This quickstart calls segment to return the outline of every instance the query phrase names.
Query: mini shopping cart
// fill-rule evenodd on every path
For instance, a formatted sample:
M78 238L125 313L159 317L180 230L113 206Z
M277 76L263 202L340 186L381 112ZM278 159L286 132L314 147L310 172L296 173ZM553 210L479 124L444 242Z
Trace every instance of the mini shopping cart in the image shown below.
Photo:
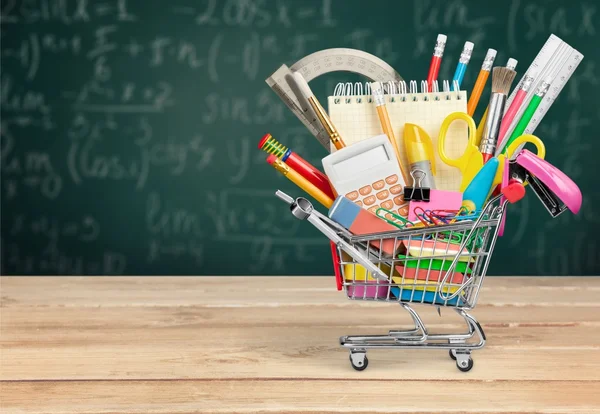
M361 371L367 368L368 362L366 355L367 349L404 349L409 348L448 349L459 370L466 372L473 367L471 352L484 346L486 339L484 332L477 320L467 312L474 308L488 267L498 234L498 229L506 208L506 202L500 203L500 196L492 198L478 216L450 224L421 227L411 227L389 232L356 236L314 209L310 201L302 197L295 199L278 190L275 195L290 205L291 212L297 219L306 219L331 240L334 265L339 289L344 288L349 299L394 302L399 303L412 317L415 326L408 330L390 330L387 335L344 336L340 338L340 345L349 349L351 366L355 369ZM454 334L431 334L413 307L413 303L427 305L454 309L464 320L467 326L466 332Z

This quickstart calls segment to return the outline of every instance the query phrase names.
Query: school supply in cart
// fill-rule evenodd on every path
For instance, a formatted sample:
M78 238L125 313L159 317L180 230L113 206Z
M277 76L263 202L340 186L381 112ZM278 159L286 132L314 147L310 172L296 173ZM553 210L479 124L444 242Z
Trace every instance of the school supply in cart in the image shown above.
M343 195L351 201L373 212L380 207L396 211L401 215L406 216L408 212L406 203L402 197L402 192L405 185L394 151L386 135L377 135L331 154L322 159L323 168L337 194Z
M444 164L451 168L455 168L459 170L462 178L458 187L450 190L455 191L464 191L475 176L483 166L483 157L475 142L476 127L473 119L464 112L453 112L444 118L439 131L438 150L439 157ZM457 138L449 134L452 124L458 124L458 120L465 121L468 129L468 140L462 152L453 154L448 148L450 142L455 142Z
M411 201L409 204L409 209L408 220L413 221L417 221L417 216L416 212L420 209L427 210L457 210L461 207L463 199L463 193L456 191L435 190L431 190L429 202L419 201Z
M437 81L447 39L447 36L443 34L438 34L435 45L426 81L428 86L427 92L433 92L433 84Z
M534 80L525 97L523 103L508 127L504 140L511 136L517 124L522 118L526 109L533 98L533 95L541 92L542 83L550 80L547 91L541 97L541 101L528 121L522 134L532 134L544 117L584 57L580 52L552 33L517 84L512 93L508 96L506 105L509 107L528 76L533 76ZM506 142L501 142L495 153L499 154L506 145Z
M414 188L419 188L436 189L435 178L435 155L432 141L426 131L418 125L407 123L404 129L404 142L411 176L413 180L412 184ZM405 200L407 190L405 188ZM410 198L421 201L413 197Z
M462 206L466 207L468 211L478 211L482 209L492 189L492 184L497 172L499 163L498 158L493 158L488 161L473 179L464 192Z
M498 139L507 96L515 76L516 72L508 68L498 67L494 67L492 75L492 89L487 117L482 134L482 138L480 142L480 150L483 155L483 159L484 163L488 162L495 154L496 147L498 143Z
M259 142L258 147L267 153L275 155L284 162L291 168L311 183L331 199L337 198L332 189L327 176L297 154L278 142L270 133L266 133Z
M406 167L410 164L405 150L404 131L406 124L415 124L422 128L431 139L434 149L438 147L438 138L442 121L450 114L456 112L466 112L466 91L449 91L449 82L443 82L444 87L440 91L428 93L425 80L421 84L421 93L417 89L417 81L412 81L408 84L402 81L383 83L389 92L385 95L386 107L401 156L400 163ZM337 84L333 96L328 97L328 108L331 120L335 123L348 146L382 133L382 129L377 114L376 106L369 93L362 93L370 90L370 83L363 84ZM436 189L458 191L462 178L461 171L443 163L437 152L435 154L436 175L435 179ZM446 132L446 145L445 150L449 157L456 158L465 151L467 130L465 124L457 122L451 125ZM437 90L437 82L433 89Z
M478 105L481 96L484 89L497 53L498 52L494 49L489 48L487 52L483 62L479 73L468 100L467 107L467 112L469 116L473 116Z
M328 208L333 204L333 200L308 180L289 166L283 162L271 153L266 159L267 163L273 166L278 171L292 182L309 194L312 197L324 206Z
M355 235L369 234L396 230L395 227L382 220L370 211L363 209L347 198L343 196L339 196L334 202L329 210L328 215L332 220L345 228ZM390 240L384 240L382 247L382 251L389 255L394 254L401 246L399 243L396 247ZM376 241L372 243L377 249L379 246L379 241Z

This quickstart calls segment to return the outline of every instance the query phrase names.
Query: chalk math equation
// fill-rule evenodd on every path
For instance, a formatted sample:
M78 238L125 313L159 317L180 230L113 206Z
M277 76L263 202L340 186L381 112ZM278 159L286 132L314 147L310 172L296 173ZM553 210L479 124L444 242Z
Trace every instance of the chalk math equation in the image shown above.
M276 187L298 197L302 192L265 165L264 154L255 147L266 131L318 167L324 154L320 145L263 81L283 63L290 65L316 50L338 47L359 48L382 58L407 79L422 78L427 68L430 42L441 31L449 36L448 50L455 50L467 39L499 49L498 60L517 55L524 70L550 32L568 39L586 53L586 58L537 132L546 143L553 163L579 183L585 195L593 193L585 175L594 161L589 153L599 149L580 137L593 135L600 118L597 106L581 105L600 93L600 56L584 51L600 30L595 2L548 6L544 0L510 0L496 9L477 7L469 0L409 0L378 17L376 25L359 12L365 3L357 0L205 0L147 1L125 0L6 0L0 7L1 66L0 79L1 118L0 127L2 223L2 274L217 274L332 274L328 243L322 236L291 216L283 203L273 196ZM598 272L598 243L588 235L599 227L597 209L600 199L593 195L585 197L581 215L537 220L536 216L544 213L532 195L509 211L509 230L498 248L497 269L502 273L509 258L518 253L528 257L525 273L561 274ZM339 78L334 74L318 82L320 96L331 94ZM569 226L579 230L564 233L568 243L552 244L553 234ZM559 147L567 141L570 153L559 159ZM473 85L476 72L467 72L464 85ZM485 46L474 51L473 60L484 58ZM443 67L439 77L451 78L450 67Z

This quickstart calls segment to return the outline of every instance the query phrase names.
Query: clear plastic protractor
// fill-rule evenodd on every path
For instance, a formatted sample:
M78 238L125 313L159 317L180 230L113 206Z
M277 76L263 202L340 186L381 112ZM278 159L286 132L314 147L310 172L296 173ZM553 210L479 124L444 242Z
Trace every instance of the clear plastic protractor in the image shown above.
M374 81L402 81L403 79L389 64L377 57L366 52L354 49L344 48L333 48L319 51L306 56L291 66L291 71L299 71L308 82L322 74L339 71L347 71L360 74Z

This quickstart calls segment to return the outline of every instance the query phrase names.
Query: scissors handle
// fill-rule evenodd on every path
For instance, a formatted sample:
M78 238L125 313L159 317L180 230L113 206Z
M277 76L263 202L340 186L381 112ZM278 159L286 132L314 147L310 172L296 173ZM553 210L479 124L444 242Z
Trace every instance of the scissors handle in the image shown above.
M536 154L539 158L544 159L546 154L545 146L541 139L536 136L529 134L524 134L515 139L508 147L506 150L506 154L509 159L512 158L518 147L522 144L526 143L530 143L534 145L537 150L537 154Z
M470 151L466 150L461 157L453 159L448 157L445 151L446 135L451 123L457 120L462 120L468 123L468 134L469 146L475 147L476 127L474 119L464 112L452 112L444 120L440 128L438 143L438 150L441 160L448 165L459 167L464 164L470 155Z

